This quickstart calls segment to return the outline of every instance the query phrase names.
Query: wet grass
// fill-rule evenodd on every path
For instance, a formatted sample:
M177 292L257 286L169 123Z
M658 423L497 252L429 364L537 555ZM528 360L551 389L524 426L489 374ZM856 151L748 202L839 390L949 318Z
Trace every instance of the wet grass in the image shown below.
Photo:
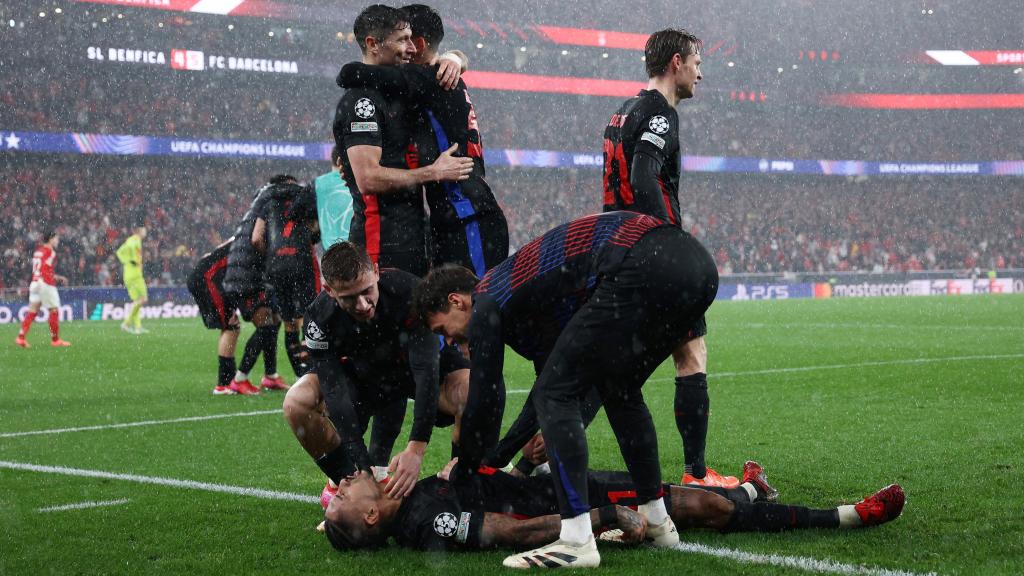
M890 482L900 481L909 496L904 516L888 526L855 532L815 531L777 535L724 535L708 532L682 533L684 541L760 554L826 560L846 565L914 572L1015 574L1024 563L1024 503L1019 480L1024 469L1024 429L1018 416L1024 407L1024 295L717 303L709 315L711 414L708 462L722 472L736 474L746 458L762 461L785 501L823 507L854 501ZM0 574L274 574L499 573L503 551L439 556L391 549L386 553L338 554L312 529L322 516L317 505L130 482L11 469L0 466ZM0 326L0 434L232 413L272 411L280 407L281 393L253 397L213 397L216 334L192 320L149 321L150 335L134 336L119 331L115 322L65 323L61 336L74 343L70 349L50 349L43 324L32 328L30 350L14 347L15 325ZM323 484L320 473L292 438L279 413L27 436L0 436L0 461L217 483L317 496ZM601 573L796 574L807 570L754 564L690 553L605 548ZM664 477L674 479L681 473L682 455L672 416L673 385L666 364L644 390L661 435ZM593 468L618 469L623 465L605 419L600 415L589 433ZM437 430L423 470L438 470L449 453L447 431ZM507 364L509 389L524 390L531 384L531 369L515 356ZM123 499L127 504L41 513L43 507ZM510 394L505 424L510 424L526 395Z

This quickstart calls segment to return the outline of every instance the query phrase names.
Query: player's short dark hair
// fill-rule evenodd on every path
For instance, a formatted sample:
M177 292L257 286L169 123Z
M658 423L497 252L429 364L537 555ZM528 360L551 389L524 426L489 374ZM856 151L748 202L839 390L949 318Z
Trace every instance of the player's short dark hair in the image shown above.
M682 29L674 29L670 28L653 33L648 39L645 48L645 65L648 76L652 78L665 73L674 55L679 53L684 60L688 55L700 53L703 45L702 40Z
M372 261L364 249L348 241L333 244L326 252L321 260L321 268L324 279L330 282L351 282L358 278L360 274L374 269Z
M339 551L364 550L371 550L383 547L386 542L386 538L380 537L358 537L352 531L345 528L340 522L336 522L329 519L325 519L325 534L333 547Z
M332 166L336 166L340 165L341 155L340 151L337 145L334 145L331 150L331 158Z
M444 28L442 19L436 10L424 4L412 4L405 6L401 9L405 14L411 27L413 37L422 37L431 49L436 50L444 37Z
M294 176L287 174L276 174L269 179L268 183L272 185L276 185L291 184L299 182Z
M53 238L58 235L58 234L57 230L48 230L43 236L43 241L44 243L49 242Z
M471 293L479 282L479 278L470 270L462 266L451 264L446 264L431 270L420 284L415 289L413 295L413 306L420 318L425 321L427 315L438 313L447 312L449 308L448 295L452 293Z
M374 4L365 8L356 18L353 28L353 32L361 50L365 55L366 49L365 38L372 37L382 41L394 30L400 30L409 26L407 16L399 9L381 4Z

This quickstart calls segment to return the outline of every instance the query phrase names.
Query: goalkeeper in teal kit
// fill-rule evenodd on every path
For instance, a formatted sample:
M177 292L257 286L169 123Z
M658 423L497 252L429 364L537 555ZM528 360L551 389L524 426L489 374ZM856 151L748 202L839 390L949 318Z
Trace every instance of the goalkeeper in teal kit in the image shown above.
M339 151L334 147L331 152L332 170L316 178L314 182L318 217L320 229L322 254L334 244L348 239L353 212L351 193L345 183L341 173L341 161Z

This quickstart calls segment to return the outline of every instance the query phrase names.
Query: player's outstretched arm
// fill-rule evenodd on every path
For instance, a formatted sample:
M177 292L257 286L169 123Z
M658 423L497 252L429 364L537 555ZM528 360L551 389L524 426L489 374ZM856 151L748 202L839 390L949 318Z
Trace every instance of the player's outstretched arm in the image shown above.
M439 392L439 369L436 337L422 324L417 324L415 329L408 336L406 351L416 388L416 394L414 406L414 419L407 448L390 460L389 469L393 475L385 491L387 495L393 498L405 497L411 494L421 471L423 457L431 437L437 412Z
M452 154L457 152L458 146L454 145L440 155L433 164L416 169L408 170L385 167L380 164L382 150L379 146L357 145L346 149L357 186L361 193L375 195L404 190L430 182L447 181L462 181L468 179L473 167L473 159L464 157L456 157Z

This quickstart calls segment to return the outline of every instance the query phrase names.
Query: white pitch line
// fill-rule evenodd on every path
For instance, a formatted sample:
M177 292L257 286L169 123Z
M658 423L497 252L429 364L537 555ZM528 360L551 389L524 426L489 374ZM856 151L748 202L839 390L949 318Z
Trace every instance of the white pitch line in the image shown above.
M947 362L1016 359L1024 358L1024 354L1003 354L996 355L960 356L929 358L923 358L841 364L804 366L804 367L777 368L760 370L728 372L709 372L709 378L722 378L784 373L810 372L820 370L827 370L896 365L909 365ZM674 377L653 378L649 381L665 381L674 380Z
M4 461L0 461L0 468L81 477L97 478L117 480L179 488L231 494L267 499L293 501L314 504L319 504L320 500L317 496L219 484L169 478L107 472L102 471Z
M128 503L131 500L126 498L125 499L121 499L106 501L90 501L64 505L40 508L36 512L49 512L86 509L90 508L114 506Z
M58 434L72 432L99 430L148 426L185 422L190 422L240 417L254 416L281 413L281 409L235 413L217 414L211 415L175 418L175 419L143 421L101 425L17 432L0 433L0 438L7 438L38 435Z
M680 542L675 549L681 551L723 558L749 564L766 564L781 567L792 568L821 573L864 576L935 576L934 572L920 573L839 563L831 560L821 560L808 557L753 553L734 549L713 547L697 543Z

